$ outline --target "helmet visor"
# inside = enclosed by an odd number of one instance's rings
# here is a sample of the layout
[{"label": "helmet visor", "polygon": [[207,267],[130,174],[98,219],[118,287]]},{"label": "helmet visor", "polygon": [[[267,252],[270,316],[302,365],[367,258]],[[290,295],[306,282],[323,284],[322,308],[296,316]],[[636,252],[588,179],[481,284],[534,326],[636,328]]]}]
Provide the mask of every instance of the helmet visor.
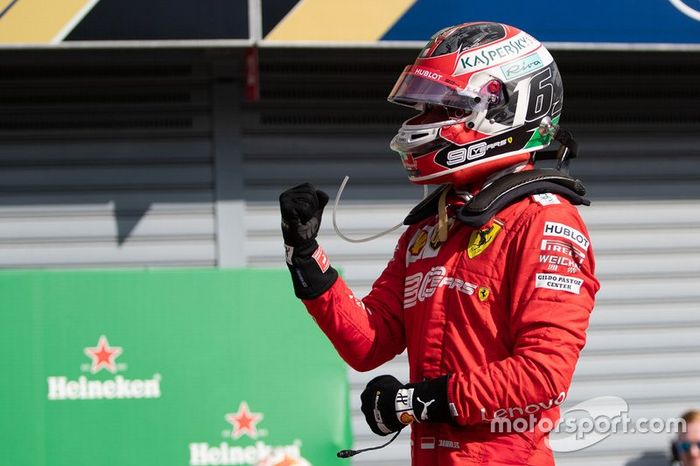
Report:
[{"label": "helmet visor", "polygon": [[428,104],[472,110],[479,102],[479,94],[470,90],[462,89],[442,81],[442,74],[430,70],[426,68],[410,65],[405,68],[387,99],[391,102],[412,107]]}]

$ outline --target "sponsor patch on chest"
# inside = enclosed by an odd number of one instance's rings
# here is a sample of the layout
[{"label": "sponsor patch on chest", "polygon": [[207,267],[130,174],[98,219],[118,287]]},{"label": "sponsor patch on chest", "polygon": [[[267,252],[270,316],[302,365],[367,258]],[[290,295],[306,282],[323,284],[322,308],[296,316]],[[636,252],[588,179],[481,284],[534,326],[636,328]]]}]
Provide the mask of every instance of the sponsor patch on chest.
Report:
[{"label": "sponsor patch on chest", "polygon": [[443,288],[452,289],[466,295],[473,295],[479,286],[455,277],[447,276],[446,267],[438,266],[425,273],[419,272],[406,277],[404,289],[404,308],[410,308],[415,306],[418,302],[422,302],[432,297],[438,289]]},{"label": "sponsor patch on chest", "polygon": [[[443,243],[439,241],[438,229],[438,225],[429,225],[422,228],[414,233],[414,235],[410,241],[406,255],[406,265],[424,259],[435,258],[438,254]],[[454,219],[450,219],[448,225],[448,231],[454,223]]]}]

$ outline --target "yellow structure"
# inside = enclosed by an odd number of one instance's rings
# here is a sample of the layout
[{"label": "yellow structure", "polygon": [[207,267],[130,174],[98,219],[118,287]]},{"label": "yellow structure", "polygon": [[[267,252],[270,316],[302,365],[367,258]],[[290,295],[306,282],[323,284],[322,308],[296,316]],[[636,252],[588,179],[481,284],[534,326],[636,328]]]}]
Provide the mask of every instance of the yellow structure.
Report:
[{"label": "yellow structure", "polygon": [[99,0],[0,0],[0,44],[52,44],[59,43],[90,10]]},{"label": "yellow structure", "polygon": [[272,41],[288,41],[373,42],[379,40],[406,12],[417,0],[301,0],[287,15],[264,39]]}]

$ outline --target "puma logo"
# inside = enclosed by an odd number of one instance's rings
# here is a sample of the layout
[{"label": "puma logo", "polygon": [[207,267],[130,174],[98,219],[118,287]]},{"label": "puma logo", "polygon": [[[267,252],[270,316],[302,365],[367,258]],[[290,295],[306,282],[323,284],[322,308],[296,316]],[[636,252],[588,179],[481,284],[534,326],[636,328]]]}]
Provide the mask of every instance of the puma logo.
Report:
[{"label": "puma logo", "polygon": [[419,397],[416,397],[417,401],[418,401],[422,403],[424,407],[421,413],[421,420],[423,421],[428,420],[427,410],[430,405],[435,402],[435,398],[427,402],[422,401]]}]

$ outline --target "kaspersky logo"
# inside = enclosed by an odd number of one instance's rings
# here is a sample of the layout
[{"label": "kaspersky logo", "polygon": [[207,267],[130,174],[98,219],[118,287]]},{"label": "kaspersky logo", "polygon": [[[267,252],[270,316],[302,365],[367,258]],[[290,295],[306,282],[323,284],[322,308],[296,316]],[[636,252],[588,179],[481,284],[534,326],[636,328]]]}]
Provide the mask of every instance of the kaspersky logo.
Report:
[{"label": "kaspersky logo", "polygon": [[[117,373],[127,371],[127,364],[116,360],[123,354],[123,347],[110,345],[107,336],[101,334],[95,346],[88,346],[83,349],[83,354],[90,359],[90,362],[81,364],[80,368],[82,372],[90,374],[80,376],[72,381],[68,376],[48,376],[48,400],[87,400],[160,398],[161,394],[160,388],[161,376],[156,373],[149,379],[129,379]],[[111,378],[95,377],[104,372],[115,375]]]},{"label": "kaspersky logo", "polygon": [[223,417],[229,427],[221,432],[224,439],[230,439],[247,443],[244,445],[229,444],[228,440],[222,441],[217,445],[211,445],[206,442],[195,442],[189,444],[190,459],[188,463],[192,466],[227,465],[278,466],[311,466],[309,462],[301,456],[301,440],[295,438],[290,444],[275,446],[269,445],[263,440],[268,434],[267,430],[257,426],[264,418],[263,413],[252,411],[246,401],[241,401],[236,411],[225,413]]}]

